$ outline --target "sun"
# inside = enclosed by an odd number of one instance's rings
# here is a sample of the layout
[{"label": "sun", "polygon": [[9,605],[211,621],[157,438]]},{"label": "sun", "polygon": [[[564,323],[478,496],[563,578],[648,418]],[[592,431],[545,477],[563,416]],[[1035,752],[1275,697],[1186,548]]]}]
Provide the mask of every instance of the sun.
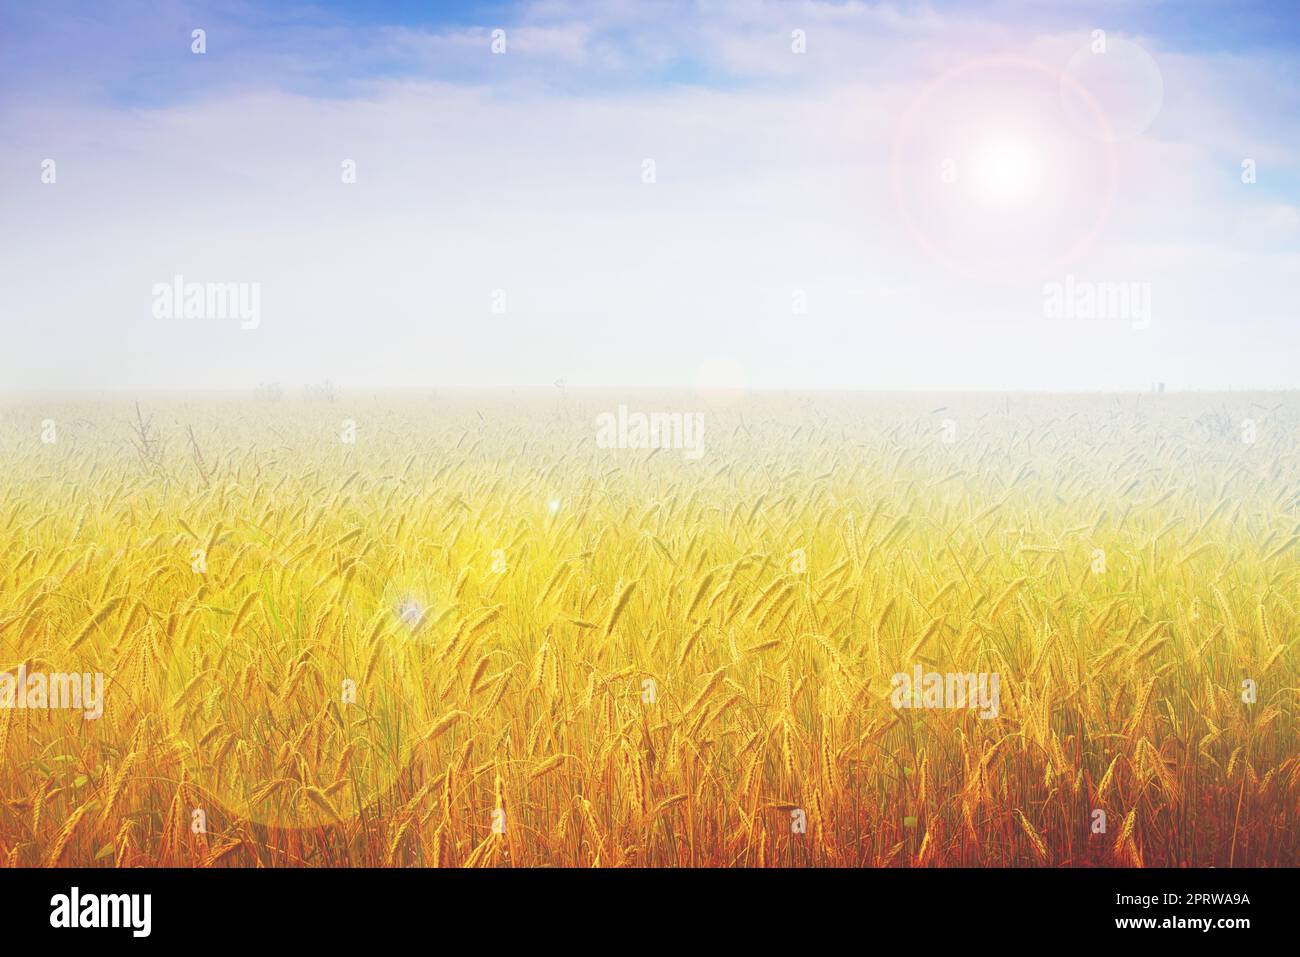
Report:
[{"label": "sun", "polygon": [[[1015,57],[992,57],[961,64],[925,86],[903,113],[893,142],[891,166],[896,207],[909,234],[930,257],[958,275],[989,282],[1014,282],[1056,273],[1092,249],[1113,209],[1118,172],[1115,145],[1105,113],[1090,92],[1058,70],[1032,60]],[[1060,106],[1063,94],[1080,107],[1077,119]]]},{"label": "sun", "polygon": [[976,146],[972,160],[972,185],[977,198],[986,203],[1000,206],[1023,203],[1033,199],[1041,187],[1043,167],[1041,152],[1029,136],[1014,132],[996,132],[982,139]]}]

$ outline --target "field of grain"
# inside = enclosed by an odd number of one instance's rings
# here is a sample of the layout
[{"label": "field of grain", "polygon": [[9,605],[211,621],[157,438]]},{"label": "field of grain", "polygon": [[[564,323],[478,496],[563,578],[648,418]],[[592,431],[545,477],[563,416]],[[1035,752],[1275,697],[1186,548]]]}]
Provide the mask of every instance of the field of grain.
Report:
[{"label": "field of grain", "polygon": [[[266,397],[10,398],[0,405],[0,669],[104,674],[103,716],[36,708],[0,708],[0,860],[12,865],[193,866],[896,866],[1295,865],[1300,863],[1299,660],[1300,398],[1290,394],[1070,396],[772,394],[739,396],[567,394],[555,393]],[[595,418],[620,404],[704,414],[702,453],[598,446]],[[998,674],[1000,713],[894,707],[890,676],[914,669]]]}]

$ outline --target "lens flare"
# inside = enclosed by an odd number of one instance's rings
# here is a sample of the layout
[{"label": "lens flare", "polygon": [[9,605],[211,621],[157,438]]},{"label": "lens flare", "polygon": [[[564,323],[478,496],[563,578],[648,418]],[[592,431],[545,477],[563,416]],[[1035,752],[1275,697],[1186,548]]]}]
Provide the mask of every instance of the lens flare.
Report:
[{"label": "lens flare", "polygon": [[973,186],[977,199],[987,204],[998,205],[1022,204],[1036,196],[1042,184],[1042,158],[1036,145],[1025,135],[1014,133],[998,133],[989,137],[977,147],[971,166]]}]

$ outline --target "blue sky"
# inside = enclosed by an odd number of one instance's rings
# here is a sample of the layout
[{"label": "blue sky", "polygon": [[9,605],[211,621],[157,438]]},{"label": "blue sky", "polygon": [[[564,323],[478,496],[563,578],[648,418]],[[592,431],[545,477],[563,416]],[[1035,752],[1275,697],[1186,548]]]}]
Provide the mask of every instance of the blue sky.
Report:
[{"label": "blue sky", "polygon": [[[1300,19],[1282,3],[905,3],[579,2],[0,4],[0,280],[6,290],[0,388],[246,388],[332,379],[345,386],[642,385],[680,387],[733,377],[755,387],[1104,389],[1296,387],[1300,322]],[[211,320],[161,320],[150,313],[150,290],[179,273],[198,281],[258,283],[264,315],[256,330]],[[1059,321],[1046,314],[1047,289],[1067,281],[1149,293],[1152,321]],[[507,53],[493,55],[490,31],[506,30]],[[190,51],[194,28],[206,30],[207,52]],[[1100,28],[1109,42],[1104,57],[1089,48]],[[43,161],[56,161],[57,182],[41,181]],[[342,163],[355,163],[356,183],[341,181]],[[806,53],[792,50],[793,30],[803,31]]]},{"label": "blue sky", "polygon": [[[1272,54],[1290,58],[1300,51],[1300,18],[1288,0],[1236,3],[1220,0],[1065,2],[949,2],[884,4],[830,3],[682,3],[669,0],[635,3],[461,3],[436,0],[361,3],[323,0],[315,3],[56,3],[44,5],[9,2],[0,5],[0,74],[10,95],[35,88],[75,87],[91,78],[104,82],[100,95],[121,104],[158,103],[236,86],[252,78],[214,68],[199,76],[177,76],[187,50],[175,41],[198,23],[231,43],[212,44],[210,64],[258,62],[267,72],[258,79],[319,95],[342,95],[367,78],[434,77],[465,81],[491,75],[467,71],[463,62],[437,63],[383,43],[381,37],[392,30],[430,35],[500,28],[590,23],[594,40],[630,52],[665,23],[726,10],[741,28],[777,11],[794,23],[803,9],[821,8],[848,21],[857,7],[893,10],[900,19],[932,17],[1000,23],[1018,31],[1045,33],[1113,24],[1185,53]],[[645,59],[637,60],[634,84],[694,83],[713,84],[756,79],[718,67],[706,51],[688,43],[648,69]],[[595,88],[625,81],[613,70],[586,71],[581,81]],[[608,11],[636,11],[625,19]]]}]

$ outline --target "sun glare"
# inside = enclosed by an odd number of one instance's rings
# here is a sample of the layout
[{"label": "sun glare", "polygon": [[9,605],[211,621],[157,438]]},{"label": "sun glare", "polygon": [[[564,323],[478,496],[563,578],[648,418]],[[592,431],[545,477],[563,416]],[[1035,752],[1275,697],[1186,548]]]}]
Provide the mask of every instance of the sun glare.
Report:
[{"label": "sun glare", "polygon": [[1028,138],[1015,134],[998,134],[989,137],[979,145],[974,156],[972,181],[979,198],[987,202],[1003,204],[1022,202],[1033,198],[1041,183],[1041,160],[1038,150]]}]

